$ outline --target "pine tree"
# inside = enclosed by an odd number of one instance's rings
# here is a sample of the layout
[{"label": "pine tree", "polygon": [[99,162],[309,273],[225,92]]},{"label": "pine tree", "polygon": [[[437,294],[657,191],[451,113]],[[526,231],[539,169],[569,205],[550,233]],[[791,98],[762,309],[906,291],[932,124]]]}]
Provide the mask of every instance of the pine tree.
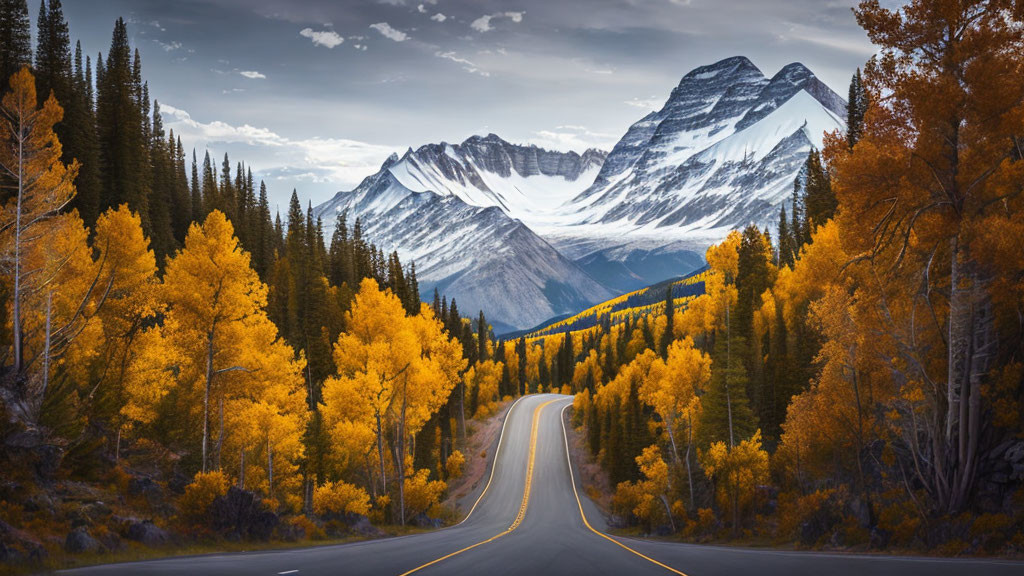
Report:
[{"label": "pine tree", "polygon": [[792,267],[795,262],[795,257],[793,249],[793,240],[790,225],[784,204],[780,209],[780,214],[778,228],[778,245],[777,264],[780,268],[784,266]]},{"label": "pine tree", "polygon": [[151,134],[150,150],[152,187],[149,202],[149,218],[152,230],[151,237],[151,244],[157,259],[158,267],[162,269],[166,257],[172,254],[176,247],[171,215],[176,185],[174,161],[172,153],[175,149],[169,147],[164,131],[158,102],[154,101]]},{"label": "pine tree", "polygon": [[119,18],[116,23],[106,63],[98,82],[97,111],[97,130],[99,137],[100,160],[103,185],[100,206],[101,210],[125,203],[142,215],[144,231],[150,232],[147,182],[149,170],[146,155],[147,144],[144,125],[149,123],[143,116],[140,77],[140,64],[137,56],[133,62],[125,21]]},{"label": "pine tree", "polygon": [[3,84],[3,91],[6,91],[8,83],[12,76],[24,66],[30,66],[32,62],[31,30],[28,7],[26,0],[0,0],[0,78]]},{"label": "pine tree", "polygon": [[78,211],[85,225],[91,227],[99,215],[99,207],[102,183],[100,179],[100,158],[97,140],[91,60],[87,57],[83,68],[81,44],[76,42],[74,62],[73,88],[70,99],[65,106],[65,118],[62,125],[67,127],[62,142],[64,146],[63,157],[67,159],[77,159],[81,165],[76,184],[77,193],[70,206]]},{"label": "pine tree", "polygon": [[199,170],[197,160],[196,151],[193,147],[192,156],[190,185],[190,193],[191,211],[192,219],[198,221],[202,218],[203,210],[202,186],[200,182]]},{"label": "pine tree", "polygon": [[853,76],[849,87],[847,107],[847,141],[850,148],[853,148],[860,139],[863,133],[864,116],[867,108],[867,96],[865,88],[862,81],[860,68],[858,68]]},{"label": "pine tree", "polygon": [[830,177],[822,163],[820,153],[812,148],[807,161],[807,177],[805,203],[806,211],[805,215],[808,229],[807,241],[810,242],[810,236],[817,227],[832,219],[835,214],[838,204],[836,197],[832,189]]},{"label": "pine tree", "polygon": [[193,206],[188,177],[186,173],[186,158],[184,148],[180,136],[176,139],[172,129],[168,141],[168,147],[174,151],[172,163],[173,171],[173,194],[172,227],[175,240],[178,245],[182,245],[193,217]]},{"label": "pine tree", "polygon": [[674,324],[674,309],[673,286],[671,283],[666,290],[665,304],[666,328],[662,335],[659,346],[659,353],[663,358],[667,357],[668,349],[674,338],[673,330]]}]

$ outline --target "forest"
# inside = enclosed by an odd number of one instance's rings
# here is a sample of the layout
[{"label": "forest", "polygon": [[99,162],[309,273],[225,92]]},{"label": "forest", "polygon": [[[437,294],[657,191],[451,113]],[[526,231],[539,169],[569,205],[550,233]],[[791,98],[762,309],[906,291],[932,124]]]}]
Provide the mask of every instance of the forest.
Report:
[{"label": "forest", "polygon": [[642,294],[626,295],[540,332],[504,342],[494,338],[482,311],[467,317],[442,293],[422,303],[415,268],[366,240],[360,221],[339,213],[332,238],[294,190],[286,214],[271,214],[265,183],[255,183],[250,166],[192,151],[163,125],[123,19],[115,22],[109,52],[92,57],[73,44],[60,0],[42,1],[33,47],[26,0],[0,1],[0,76],[8,81],[0,108],[0,299],[0,431],[2,560],[42,561],[56,549],[91,552],[120,549],[122,538],[150,546],[212,539],[297,540],[380,534],[372,526],[433,526],[456,519],[448,485],[463,473],[471,430],[520,395],[548,391],[575,395],[572,417],[584,458],[598,464],[605,482],[587,487],[621,530],[696,541],[766,542],[807,547],[928,551],[947,555],[1019,553],[1024,547],[1024,194],[1024,3],[919,3],[895,12],[867,0],[854,13],[880,52],[851,78],[846,132],[829,134],[823,150],[812,150],[773,231],[749,225],[706,250],[707,270]]},{"label": "forest", "polygon": [[[38,42],[32,47],[25,1],[1,4],[0,74],[10,80],[0,108],[2,215],[2,412],[0,456],[7,470],[0,491],[5,560],[39,560],[70,525],[68,551],[118,549],[118,533],[147,544],[166,544],[184,537],[321,538],[345,534],[359,516],[380,524],[403,525],[446,516],[439,504],[464,460],[457,447],[466,437],[464,397],[483,404],[497,400],[489,354],[494,347],[483,312],[472,321],[461,316],[456,302],[437,295],[432,305],[421,303],[415,269],[363,239],[360,221],[339,213],[333,236],[325,242],[322,222],[292,194],[287,214],[270,214],[265,183],[255,184],[251,169],[224,156],[219,172],[207,151],[200,163],[192,150],[190,171],[182,140],[164,130],[158,101],[150,101],[138,51],[131,48],[125,20],[116,21],[108,54],[93,58],[72,47],[60,0],[44,1],[37,20]],[[125,510],[157,519],[118,523],[108,504],[84,513],[81,500],[119,500]],[[247,502],[251,510],[231,526],[210,508]]]}]

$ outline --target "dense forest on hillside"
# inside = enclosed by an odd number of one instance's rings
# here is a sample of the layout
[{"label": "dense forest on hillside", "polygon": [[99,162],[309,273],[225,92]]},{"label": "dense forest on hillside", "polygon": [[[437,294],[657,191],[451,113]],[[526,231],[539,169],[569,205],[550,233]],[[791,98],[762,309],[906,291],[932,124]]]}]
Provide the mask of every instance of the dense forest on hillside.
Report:
[{"label": "dense forest on hillside", "polygon": [[[439,504],[464,460],[457,446],[465,440],[467,383],[479,383],[492,368],[490,330],[482,313],[472,321],[461,316],[456,302],[438,296],[431,305],[421,303],[415,269],[363,239],[361,222],[339,214],[333,237],[325,240],[322,223],[293,191],[287,214],[271,216],[265,183],[256,184],[250,168],[225,156],[218,169],[207,151],[201,162],[173,132],[165,133],[158,102],[150,100],[138,51],[130,48],[125,21],[117,20],[108,53],[92,59],[71,43],[60,0],[44,1],[37,20],[38,40],[33,51],[25,1],[0,3],[0,75],[7,79],[0,126],[2,203],[2,361],[0,457],[6,472],[0,486],[0,530],[4,561],[39,560],[51,550],[122,550],[121,537],[154,546],[184,537],[312,538],[343,534],[367,515],[377,524],[403,524],[447,517]],[[229,522],[213,509],[249,501],[249,516]],[[473,406],[498,400],[472,387]]]},{"label": "dense forest on hillside", "polygon": [[919,2],[895,13],[865,1],[855,14],[882,53],[852,77],[847,132],[828,136],[824,150],[812,151],[772,234],[751,225],[708,249],[703,294],[678,306],[663,289],[665,303],[656,309],[613,312],[621,297],[507,346],[505,358],[521,391],[554,384],[576,393],[574,417],[591,457],[600,463],[615,490],[609,506],[620,524],[697,539],[722,538],[761,539],[815,546],[925,549],[948,554],[1019,551],[1024,543],[1024,450],[1021,407],[1024,400],[1024,334],[1022,330],[1024,259],[1022,128],[1024,124],[1024,86],[1020,5],[991,3]]}]

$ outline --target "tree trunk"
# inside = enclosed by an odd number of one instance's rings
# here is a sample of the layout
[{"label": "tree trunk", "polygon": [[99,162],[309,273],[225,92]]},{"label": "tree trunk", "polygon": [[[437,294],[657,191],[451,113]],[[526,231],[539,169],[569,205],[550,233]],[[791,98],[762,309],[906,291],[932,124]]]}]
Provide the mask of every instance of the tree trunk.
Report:
[{"label": "tree trunk", "polygon": [[692,512],[695,508],[695,502],[692,473],[690,461],[690,456],[692,444],[692,422],[688,420],[688,430],[687,447],[685,455],[685,461],[687,473],[689,488],[690,509]]},{"label": "tree trunk", "polygon": [[239,476],[239,488],[244,490],[245,486],[245,452],[244,448],[240,450]]},{"label": "tree trunk", "polygon": [[219,434],[216,449],[216,470],[222,470],[222,462],[221,457],[224,438],[224,400],[222,395],[218,400],[219,408]]},{"label": "tree trunk", "polygon": [[272,447],[269,434],[267,440],[268,464],[268,497],[272,499],[273,497],[273,456]]},{"label": "tree trunk", "polygon": [[213,363],[214,349],[213,345],[214,337],[214,331],[212,330],[207,333],[207,357],[205,377],[203,408],[203,424],[202,447],[202,472],[207,472],[208,463],[207,452],[209,429],[209,400],[213,375]]},{"label": "tree trunk", "polygon": [[20,112],[23,107],[19,106],[19,114],[17,126],[18,140],[18,182],[14,237],[14,267],[12,309],[12,317],[14,365],[13,370],[16,378],[20,378],[23,367],[22,321],[21,266],[22,203],[24,194],[24,141],[26,137],[25,130],[25,120]]},{"label": "tree trunk", "polygon": [[380,469],[382,494],[387,494],[387,486],[386,469],[384,455],[383,439],[382,420],[379,411],[376,415],[376,431],[377,447]]}]

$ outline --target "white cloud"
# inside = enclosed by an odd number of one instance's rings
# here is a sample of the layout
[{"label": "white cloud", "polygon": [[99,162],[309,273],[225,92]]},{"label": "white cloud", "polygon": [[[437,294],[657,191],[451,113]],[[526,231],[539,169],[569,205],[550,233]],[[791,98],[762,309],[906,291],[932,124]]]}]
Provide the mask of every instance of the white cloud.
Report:
[{"label": "white cloud", "polygon": [[252,71],[246,70],[244,71],[240,71],[239,74],[244,77],[250,79],[266,79],[265,75],[257,71]]},{"label": "white cloud", "polygon": [[205,123],[194,120],[187,111],[162,103],[161,108],[167,127],[201,151],[208,146],[243,145],[254,148],[246,151],[246,159],[260,175],[277,180],[303,180],[318,183],[328,183],[348,189],[378,169],[383,162],[391,153],[400,152],[398,148],[345,139],[315,138],[295,140],[278,134],[267,128],[259,128],[248,125],[234,126],[221,121]]},{"label": "white cloud", "polygon": [[491,24],[491,20],[501,18],[508,18],[514,23],[521,23],[525,12],[520,12],[508,11],[482,16],[473,21],[470,25],[473,29],[481,33],[493,30],[493,26]]},{"label": "white cloud", "polygon": [[180,42],[174,41],[167,43],[154,39],[153,41],[159,45],[165,52],[169,52],[177,50],[183,47]]},{"label": "white cloud", "polygon": [[439,13],[434,14],[430,19],[437,22],[443,22],[448,18],[444,14],[439,12]]},{"label": "white cloud", "polygon": [[564,151],[574,151],[581,153],[590,148],[596,148],[606,150],[610,150],[618,140],[618,135],[592,131],[585,126],[571,125],[561,125],[551,130],[542,130],[535,133],[535,137],[531,138],[529,142],[543,148]]},{"label": "white cloud", "polygon": [[409,37],[406,33],[392,27],[386,22],[381,22],[370,25],[370,28],[377,30],[382,35],[396,42],[400,42],[404,41]]},{"label": "white cloud", "polygon": [[635,97],[624,102],[628,106],[645,110],[652,111],[660,109],[664,103],[664,100],[653,96],[645,99]]},{"label": "white cloud", "polygon": [[331,49],[343,43],[344,38],[332,30],[315,31],[310,28],[306,28],[300,31],[301,36],[311,39],[314,45],[321,46]]},{"label": "white cloud", "polygon": [[425,13],[428,11],[427,10],[423,4],[419,4],[417,7],[417,11],[420,13]]},{"label": "white cloud", "polygon": [[459,56],[453,51],[443,52],[438,50],[434,55],[440,58],[449,60],[462,65],[463,70],[471,73],[480,75],[488,78],[491,74],[485,70],[480,69],[476,64],[465,58]]}]

